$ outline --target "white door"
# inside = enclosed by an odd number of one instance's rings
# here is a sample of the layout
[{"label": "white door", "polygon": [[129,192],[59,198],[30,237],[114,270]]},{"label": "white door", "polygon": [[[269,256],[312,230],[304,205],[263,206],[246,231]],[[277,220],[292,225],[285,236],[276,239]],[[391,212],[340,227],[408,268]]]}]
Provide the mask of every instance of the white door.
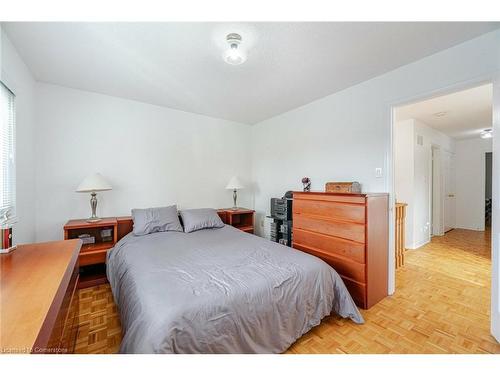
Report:
[{"label": "white door", "polygon": [[455,227],[455,175],[454,154],[444,151],[442,157],[443,155],[443,172],[444,202],[443,208],[444,212],[444,231],[447,232]]}]

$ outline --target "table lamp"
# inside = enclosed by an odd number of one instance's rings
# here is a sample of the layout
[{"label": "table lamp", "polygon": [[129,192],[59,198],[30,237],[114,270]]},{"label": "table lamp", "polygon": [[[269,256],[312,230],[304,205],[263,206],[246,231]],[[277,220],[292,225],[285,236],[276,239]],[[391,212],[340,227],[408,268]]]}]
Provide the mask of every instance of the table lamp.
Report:
[{"label": "table lamp", "polygon": [[96,212],[97,203],[96,192],[101,191],[105,191],[113,189],[100,173],[94,173],[94,174],[87,176],[80,184],[76,190],[76,192],[88,193],[89,192],[91,193],[91,197],[90,202],[92,212],[91,217],[87,219],[87,222],[97,222],[101,220],[101,218],[97,217]]},{"label": "table lamp", "polygon": [[241,182],[237,176],[233,176],[230,180],[226,187],[226,189],[231,190],[233,190],[233,199],[234,203],[233,210],[237,210],[238,209],[237,204],[237,190],[239,189],[243,189],[244,187]]}]

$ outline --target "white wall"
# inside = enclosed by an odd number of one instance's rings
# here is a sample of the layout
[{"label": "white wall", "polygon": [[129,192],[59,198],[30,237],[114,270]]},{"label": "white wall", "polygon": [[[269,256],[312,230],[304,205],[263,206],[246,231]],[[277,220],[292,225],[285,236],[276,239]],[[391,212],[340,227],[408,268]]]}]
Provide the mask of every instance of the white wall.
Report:
[{"label": "white wall", "polygon": [[456,141],[456,227],[461,228],[481,231],[485,229],[485,162],[485,152],[492,152],[492,140],[488,139],[475,138]]},{"label": "white wall", "polygon": [[[224,190],[232,175],[239,175],[245,183],[250,181],[250,126],[123,99],[45,84],[37,84],[36,96],[37,108],[37,127],[36,146],[37,212],[36,229],[37,241],[53,240],[62,238],[62,227],[69,218],[84,218],[90,215],[89,195],[73,192],[85,175],[98,171],[106,177],[113,187],[112,191],[98,194],[98,216],[129,215],[131,208],[175,204],[181,208],[204,207],[232,207],[232,192]],[[249,184],[249,189],[242,190],[239,196],[239,206],[253,207],[253,193]]]},{"label": "white wall", "polygon": [[[312,189],[323,190],[326,181],[361,181],[364,191],[388,191],[393,193],[392,158],[391,107],[417,101],[435,94],[444,94],[497,78],[500,65],[500,31],[495,31],[430,56],[349,88],[259,123],[252,128],[252,174],[255,185],[255,207],[260,224],[262,218],[269,210],[269,199],[274,196],[280,196],[284,191],[301,188],[300,179],[306,175],[312,179]],[[395,282],[394,259],[394,233],[390,230],[389,279],[389,293],[393,292]],[[384,171],[382,179],[375,176],[375,167],[382,167]],[[393,225],[393,212],[390,212],[390,225]],[[258,228],[258,233],[262,233],[262,228]],[[394,198],[392,194],[391,205]]]},{"label": "white wall", "polygon": [[397,202],[406,203],[405,236],[405,244],[406,248],[412,248],[414,243],[413,231],[414,203],[414,163],[415,153],[414,151],[415,137],[414,119],[408,119],[394,124],[393,134],[394,140],[394,161],[395,199]]},{"label": "white wall", "polygon": [[15,103],[16,109],[16,198],[18,223],[13,226],[14,243],[26,243],[35,241],[35,139],[35,105],[34,100],[35,82],[30,72],[0,26],[0,39],[1,61],[0,80],[12,90],[16,96]]},{"label": "white wall", "polygon": [[[312,178],[312,190],[323,190],[326,181],[361,181],[364,191],[391,191],[392,177],[388,174],[391,150],[391,106],[417,100],[419,96],[426,97],[437,90],[450,89],[459,83],[481,81],[491,76],[500,67],[500,31],[495,31],[395,70],[257,124],[253,128],[252,174],[256,185],[255,207],[261,218],[269,209],[269,199],[274,196],[281,196],[286,190],[301,189],[300,179],[304,176]],[[375,178],[375,167],[382,167],[384,171],[383,178]]]},{"label": "white wall", "polygon": [[[452,138],[432,128],[420,121],[412,119],[399,122],[394,124],[394,166],[395,194],[397,201],[407,203],[406,227],[406,247],[412,249],[419,248],[430,241],[431,236],[432,166],[432,146],[437,146],[442,151],[453,153],[455,146]],[[420,135],[422,139],[422,145],[418,144],[417,139]]]}]

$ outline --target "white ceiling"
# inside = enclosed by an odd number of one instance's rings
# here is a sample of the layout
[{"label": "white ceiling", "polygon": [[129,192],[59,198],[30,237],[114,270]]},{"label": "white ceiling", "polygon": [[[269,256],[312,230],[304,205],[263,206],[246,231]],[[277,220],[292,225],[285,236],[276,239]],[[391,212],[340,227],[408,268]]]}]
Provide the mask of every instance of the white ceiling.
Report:
[{"label": "white ceiling", "polygon": [[[8,36],[38,81],[46,82],[130,99],[249,124],[253,124],[305,104],[500,27],[500,23],[246,23],[30,23],[1,23]],[[231,32],[239,32],[243,38],[242,46],[248,50],[248,61],[236,67],[226,64],[221,57],[225,44],[225,35]]]},{"label": "white ceiling", "polygon": [[458,139],[462,139],[479,136],[479,133],[483,130],[492,127],[492,85],[488,84],[477,87],[434,98],[416,103],[396,108],[395,117],[396,121],[401,121],[413,118],[418,120],[447,135]]}]

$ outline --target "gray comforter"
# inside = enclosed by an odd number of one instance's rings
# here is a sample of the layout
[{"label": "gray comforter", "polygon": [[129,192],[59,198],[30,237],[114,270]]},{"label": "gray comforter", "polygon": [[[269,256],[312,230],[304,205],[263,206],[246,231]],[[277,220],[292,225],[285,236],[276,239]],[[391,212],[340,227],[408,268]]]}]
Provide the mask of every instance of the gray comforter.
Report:
[{"label": "gray comforter", "polygon": [[333,311],[360,324],[363,320],[339,275],[328,265],[316,257],[238,230],[229,226],[218,229],[206,229],[191,233],[163,232],[141,236],[127,235],[108,252],[107,271],[115,300],[119,308],[124,337],[120,349],[121,353],[279,353],[284,351],[295,341]]}]

